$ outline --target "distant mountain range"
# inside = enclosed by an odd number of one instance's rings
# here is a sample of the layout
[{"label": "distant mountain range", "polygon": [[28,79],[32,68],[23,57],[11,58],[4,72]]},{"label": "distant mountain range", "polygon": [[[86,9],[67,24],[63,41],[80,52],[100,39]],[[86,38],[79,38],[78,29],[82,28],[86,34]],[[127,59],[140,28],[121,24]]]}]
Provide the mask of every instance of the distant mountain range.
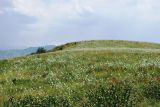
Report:
[{"label": "distant mountain range", "polygon": [[[15,57],[28,55],[32,53],[36,52],[39,47],[28,47],[30,48],[22,49],[12,50],[0,51],[0,59],[12,58]],[[39,46],[45,48],[46,50],[50,50],[54,48],[56,46],[54,45],[49,45],[45,46]]]}]

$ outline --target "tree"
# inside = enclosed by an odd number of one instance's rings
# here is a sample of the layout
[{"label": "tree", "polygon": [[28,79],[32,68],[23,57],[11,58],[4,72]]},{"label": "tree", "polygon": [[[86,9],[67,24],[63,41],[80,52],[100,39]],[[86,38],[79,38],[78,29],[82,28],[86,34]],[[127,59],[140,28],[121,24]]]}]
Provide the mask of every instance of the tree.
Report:
[{"label": "tree", "polygon": [[36,54],[46,53],[46,49],[42,48],[44,47],[39,47],[36,52]]}]

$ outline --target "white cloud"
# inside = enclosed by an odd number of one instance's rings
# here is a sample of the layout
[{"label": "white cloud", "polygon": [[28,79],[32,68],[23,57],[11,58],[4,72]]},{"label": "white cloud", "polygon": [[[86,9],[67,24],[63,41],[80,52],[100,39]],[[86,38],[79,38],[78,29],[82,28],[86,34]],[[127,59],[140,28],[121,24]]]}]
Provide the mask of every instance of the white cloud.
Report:
[{"label": "white cloud", "polygon": [[[13,3],[12,9],[16,12],[23,15],[35,18],[36,20],[34,23],[25,25],[30,29],[28,30],[24,30],[20,32],[20,35],[30,35],[30,37],[37,39],[38,36],[41,40],[41,38],[45,38],[47,33],[53,31],[50,35],[54,35],[58,34],[59,31],[62,36],[61,32],[66,32],[67,34],[69,29],[70,31],[68,32],[73,32],[72,29],[77,28],[75,32],[75,36],[77,33],[77,35],[81,33],[80,31],[84,32],[83,35],[88,34],[92,34],[92,31],[88,31],[84,30],[85,24],[86,24],[88,20],[90,25],[89,27],[93,25],[91,24],[96,24],[92,27],[96,27],[94,28],[96,34],[99,35],[106,29],[106,25],[110,31],[107,32],[112,33],[116,30],[118,31],[121,27],[123,29],[127,29],[127,27],[131,27],[129,29],[130,33],[127,34],[134,34],[133,30],[134,31],[138,31],[137,34],[144,34],[149,27],[150,23],[152,23],[152,28],[154,25],[154,23],[159,23],[160,21],[160,1],[158,0],[13,0],[12,5]],[[126,34],[125,30],[122,30],[115,34],[120,35]],[[112,27],[111,24],[107,26],[106,23],[110,23],[109,22],[114,23]],[[67,24],[71,24],[73,26],[71,26]],[[67,31],[63,31],[67,29]],[[99,29],[99,31],[95,30]],[[98,25],[99,28],[97,28]],[[113,22],[118,22],[116,23]]]},{"label": "white cloud", "polygon": [[55,42],[62,42],[78,40],[91,39],[124,39],[141,40],[160,41],[159,37],[160,33],[159,29],[160,27],[160,0],[1,0],[0,5],[0,30],[1,34],[0,38],[0,46],[12,46],[13,42],[15,46],[30,45],[30,46],[37,45],[41,45],[44,43],[49,44]]},{"label": "white cloud", "polygon": [[13,0],[13,7],[14,11],[27,16],[36,18],[36,22],[32,24],[26,25],[27,26],[32,29],[31,33],[33,33],[32,31],[36,32],[36,31],[41,33],[46,31],[51,27],[57,27],[62,25],[60,24],[64,21],[73,19],[77,19],[83,16],[80,16],[80,14],[82,15],[86,12],[87,14],[92,12],[92,9],[88,7],[80,7],[76,5],[74,0],[71,0],[67,2],[62,2],[66,0],[64,0],[58,1],[60,0],[55,1],[47,0],[46,1],[42,0]]},{"label": "white cloud", "polygon": [[55,24],[64,20],[73,19],[78,19],[82,17],[86,16],[91,13],[97,15],[97,16],[115,18],[131,18],[146,20],[150,20],[154,19],[159,20],[160,17],[158,9],[160,9],[159,3],[160,3],[158,0],[125,0],[66,0],[68,1],[62,0],[13,0],[13,6],[15,11],[21,14],[37,18],[37,23],[46,24],[51,24],[51,23]]}]

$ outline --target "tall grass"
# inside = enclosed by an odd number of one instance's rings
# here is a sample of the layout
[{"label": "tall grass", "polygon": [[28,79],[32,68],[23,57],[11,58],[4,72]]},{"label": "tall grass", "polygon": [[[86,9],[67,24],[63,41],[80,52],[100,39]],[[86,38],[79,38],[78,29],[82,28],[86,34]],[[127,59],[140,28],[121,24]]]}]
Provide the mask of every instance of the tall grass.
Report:
[{"label": "tall grass", "polygon": [[32,107],[53,107],[51,106],[60,107],[121,107],[144,106],[160,106],[159,90],[160,90],[159,84],[160,78],[160,57],[158,52],[149,52],[129,51],[104,50],[100,51],[96,49],[92,50],[66,51],[59,51],[43,54],[11,59],[3,60],[0,61],[0,106],[9,107],[23,107],[27,106]]}]

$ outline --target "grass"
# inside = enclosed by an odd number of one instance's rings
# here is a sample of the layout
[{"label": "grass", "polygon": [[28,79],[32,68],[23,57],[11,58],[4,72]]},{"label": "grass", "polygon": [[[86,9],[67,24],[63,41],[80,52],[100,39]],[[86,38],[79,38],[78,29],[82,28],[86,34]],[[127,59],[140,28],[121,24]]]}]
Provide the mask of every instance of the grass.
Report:
[{"label": "grass", "polygon": [[102,49],[106,48],[104,49],[108,48],[106,49],[111,48],[131,48],[132,50],[132,48],[136,49],[134,48],[145,49],[160,49],[160,44],[153,43],[143,42],[128,41],[120,40],[119,41],[113,40],[94,40],[90,41],[87,41],[75,42],[64,44],[65,45],[58,46],[52,50],[51,51],[65,50],[80,49]]},{"label": "grass", "polygon": [[125,107],[148,107],[160,107],[160,94],[159,96],[160,88],[160,55],[159,44],[145,43],[136,42],[118,41],[85,41],[81,42],[69,43],[69,44],[60,46],[48,53],[39,55],[35,55],[4,60],[0,60],[0,106],[5,107],[50,107],[54,106],[57,107]]}]

